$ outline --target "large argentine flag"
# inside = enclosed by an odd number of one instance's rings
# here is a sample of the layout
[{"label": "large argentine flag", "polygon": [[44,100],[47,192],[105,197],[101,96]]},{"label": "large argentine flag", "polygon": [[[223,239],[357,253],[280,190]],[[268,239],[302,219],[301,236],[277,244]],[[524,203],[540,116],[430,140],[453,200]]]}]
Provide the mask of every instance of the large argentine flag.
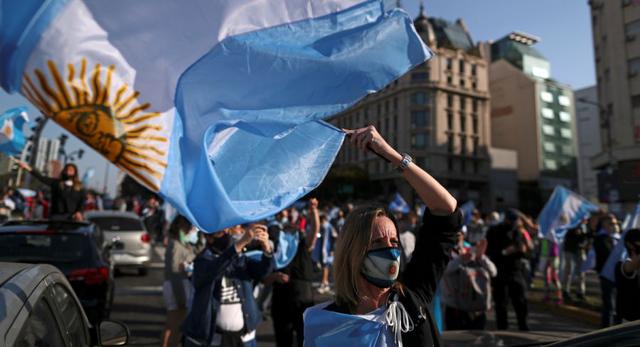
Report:
[{"label": "large argentine flag", "polygon": [[629,218],[625,218],[625,222],[622,226],[622,230],[623,232],[609,256],[603,267],[600,275],[612,281],[615,281],[615,266],[618,261],[622,261],[627,258],[627,252],[624,243],[624,238],[629,229],[640,229],[640,203],[638,203],[634,212]]},{"label": "large argentine flag", "polygon": [[28,118],[25,107],[17,107],[8,110],[1,115],[0,116],[0,152],[10,156],[15,156],[20,154],[24,148],[26,142],[23,130],[24,124],[28,122]]},{"label": "large argentine flag", "polygon": [[120,0],[98,1],[62,0],[0,0],[2,13],[0,33],[0,82],[6,91],[22,93],[43,112],[149,188],[159,193],[201,229],[211,232],[230,225],[264,218],[289,205],[320,184],[342,143],[344,133],[321,120],[343,110],[367,94],[380,89],[431,55],[416,33],[405,12],[386,6],[383,0]]},{"label": "large argentine flag", "polygon": [[596,211],[598,207],[577,194],[561,186],[556,186],[550,198],[545,205],[538,218],[539,225],[541,234],[545,237],[558,242],[562,240],[567,230],[576,226],[586,217],[592,212]]}]

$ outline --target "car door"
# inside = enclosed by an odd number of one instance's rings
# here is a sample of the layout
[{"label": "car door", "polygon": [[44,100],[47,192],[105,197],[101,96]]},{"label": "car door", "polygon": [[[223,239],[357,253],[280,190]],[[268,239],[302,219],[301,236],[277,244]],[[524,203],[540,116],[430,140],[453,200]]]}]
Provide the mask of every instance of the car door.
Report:
[{"label": "car door", "polygon": [[89,345],[89,339],[87,322],[78,303],[71,293],[69,288],[60,283],[55,283],[48,288],[48,293],[56,306],[59,317],[62,322],[62,329],[70,346],[73,347],[85,346]]},{"label": "car door", "polygon": [[53,311],[53,305],[49,301],[46,294],[39,297],[31,310],[27,319],[21,327],[15,327],[20,329],[15,341],[14,346],[19,347],[46,346],[51,347],[64,347],[66,346],[63,334]]}]

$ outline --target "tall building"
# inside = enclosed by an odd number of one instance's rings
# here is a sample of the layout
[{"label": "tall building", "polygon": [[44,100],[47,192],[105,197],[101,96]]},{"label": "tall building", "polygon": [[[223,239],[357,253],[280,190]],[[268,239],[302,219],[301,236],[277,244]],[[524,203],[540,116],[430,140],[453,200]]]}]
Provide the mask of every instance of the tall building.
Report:
[{"label": "tall building", "polygon": [[598,201],[597,171],[592,168],[591,163],[591,158],[601,152],[601,143],[600,124],[597,87],[593,86],[587,88],[581,89],[574,92],[576,104],[577,136],[578,150],[578,190],[581,195],[592,201]]},{"label": "tall building", "polygon": [[[427,18],[421,5],[420,15],[413,22],[423,41],[436,53],[431,60],[417,67],[381,91],[366,98],[349,110],[333,118],[331,122],[340,127],[353,129],[373,124],[395,149],[412,155],[416,163],[424,168],[446,186],[460,201],[473,200],[483,208],[488,210],[493,206],[489,192],[489,157],[487,149],[490,145],[488,63],[478,46],[474,43],[464,22],[460,19],[454,22],[436,18]],[[336,167],[357,167],[367,173],[369,177],[384,195],[399,190],[409,202],[413,201],[412,191],[398,173],[382,160],[370,153],[364,153],[350,146],[344,146],[336,161]]]},{"label": "tall building", "polygon": [[592,27],[600,110],[602,147],[601,152],[592,158],[592,166],[599,171],[598,180],[600,199],[604,202],[621,203],[623,208],[629,209],[640,200],[640,2],[632,0],[591,0]]},{"label": "tall building", "polygon": [[510,149],[517,151],[520,209],[537,214],[555,186],[560,184],[574,190],[577,186],[576,173],[575,119],[572,90],[567,86],[551,79],[550,63],[532,46],[539,41],[537,37],[522,33],[514,32],[491,44],[490,86],[491,100],[491,142],[494,147]]}]

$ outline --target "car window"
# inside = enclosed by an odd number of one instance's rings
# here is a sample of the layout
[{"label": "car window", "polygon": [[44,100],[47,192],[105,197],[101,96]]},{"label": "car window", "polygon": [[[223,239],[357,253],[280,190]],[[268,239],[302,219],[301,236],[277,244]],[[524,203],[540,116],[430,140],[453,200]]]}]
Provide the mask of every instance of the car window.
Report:
[{"label": "car window", "polygon": [[0,259],[22,262],[72,262],[85,258],[88,254],[88,250],[86,246],[86,238],[83,234],[67,233],[45,232],[22,232],[18,233],[12,233],[0,234]]},{"label": "car window", "polygon": [[15,346],[20,347],[30,347],[34,346],[47,347],[65,347],[64,341],[52,311],[47,303],[42,296],[33,308],[25,324],[18,335]]},{"label": "car window", "polygon": [[88,345],[87,328],[84,322],[81,311],[71,294],[63,285],[55,284],[51,289],[52,296],[61,314],[62,318],[71,346],[84,346]]},{"label": "car window", "polygon": [[103,231],[136,231],[145,230],[140,220],[138,219],[123,217],[91,217],[90,220],[94,223],[98,225]]}]

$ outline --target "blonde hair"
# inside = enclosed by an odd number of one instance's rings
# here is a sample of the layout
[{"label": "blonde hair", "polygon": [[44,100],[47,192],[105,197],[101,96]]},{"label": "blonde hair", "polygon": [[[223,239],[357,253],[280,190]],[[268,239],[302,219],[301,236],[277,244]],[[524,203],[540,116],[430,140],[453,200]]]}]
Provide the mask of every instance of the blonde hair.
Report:
[{"label": "blonde hair", "polygon": [[393,222],[393,218],[382,208],[378,206],[365,206],[354,209],[347,217],[335,245],[335,257],[333,266],[334,272],[334,279],[336,292],[335,297],[336,304],[349,307],[350,312],[354,310],[360,300],[357,285],[359,276],[360,278],[364,259],[368,249],[372,236],[372,226],[375,219],[379,217],[389,217]]}]

